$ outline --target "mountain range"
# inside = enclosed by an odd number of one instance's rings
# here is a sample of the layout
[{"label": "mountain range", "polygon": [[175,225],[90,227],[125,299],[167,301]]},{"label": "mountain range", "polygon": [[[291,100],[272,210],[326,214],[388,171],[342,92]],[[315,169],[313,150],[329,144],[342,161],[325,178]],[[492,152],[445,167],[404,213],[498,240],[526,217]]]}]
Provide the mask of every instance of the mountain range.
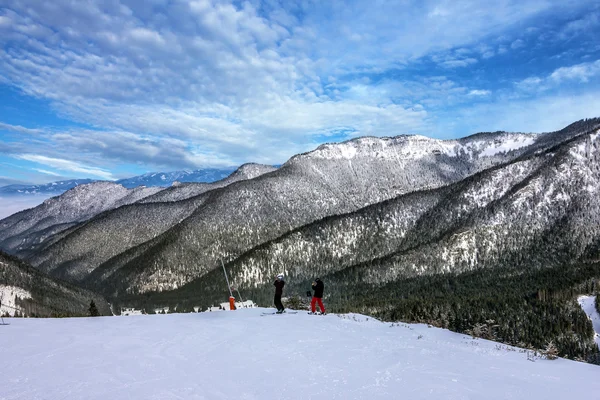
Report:
[{"label": "mountain range", "polygon": [[[327,282],[327,300],[338,309],[358,310],[390,319],[425,320],[460,331],[491,319],[490,307],[498,307],[496,314],[506,313],[504,325],[493,325],[503,341],[539,345],[550,336],[559,341],[566,354],[581,356],[593,352],[589,323],[572,309],[573,293],[596,288],[595,283],[600,276],[600,205],[597,198],[600,187],[600,118],[578,121],[559,131],[540,134],[497,132],[481,133],[452,141],[405,135],[386,138],[363,137],[340,143],[325,144],[310,152],[294,156],[279,168],[248,164],[218,182],[175,184],[168,188],[129,188],[113,183],[97,182],[77,187],[36,207],[0,221],[0,248],[23,258],[43,272],[104,294],[114,304],[141,306],[176,305],[181,309],[218,304],[227,291],[223,276],[222,261],[235,287],[259,303],[270,303],[273,277],[281,272],[286,275],[288,295],[303,293],[317,275]],[[532,314],[535,308],[545,310],[543,316]],[[522,315],[530,315],[530,326],[523,322]],[[554,323],[561,327],[557,333],[550,328]]]},{"label": "mountain range", "polygon": [[[79,186],[31,210],[22,212],[0,221],[0,246],[7,251],[23,256],[44,272],[80,283],[89,278],[112,294],[119,292],[140,293],[175,289],[215,269],[221,261],[232,262],[260,244],[281,247],[281,241],[304,250],[305,243],[294,238],[304,232],[300,228],[313,230],[315,222],[325,217],[355,212],[368,215],[356,223],[354,214],[340,221],[344,237],[337,239],[351,247],[328,242],[319,236],[315,244],[337,254],[350,254],[348,262],[357,263],[387,257],[394,266],[400,254],[432,243],[443,248],[435,253],[448,271],[462,267],[470,257],[457,257],[452,245],[442,245],[443,234],[453,229],[465,231],[453,239],[462,243],[489,232],[478,231],[484,224],[469,230],[462,220],[476,217],[472,214],[498,202],[506,193],[528,182],[545,182],[544,186],[531,189],[535,193],[550,187],[569,192],[550,165],[559,157],[563,163],[577,161],[572,149],[560,157],[549,151],[557,146],[570,146],[577,137],[588,150],[580,158],[592,153],[596,142],[585,132],[594,131],[597,119],[572,125],[560,132],[541,135],[499,132],[479,134],[458,140],[442,141],[419,136],[400,136],[392,138],[361,138],[338,144],[325,144],[311,152],[294,156],[279,169],[252,166],[260,170],[245,173],[251,165],[242,167],[228,178],[211,184],[184,184],[162,189],[156,187],[128,189],[116,183],[100,182]],[[294,275],[307,276],[313,273],[301,259],[320,269],[337,262],[336,258],[312,259],[286,247],[276,259],[262,264],[265,271],[244,270],[247,282],[264,283],[280,269]],[[382,222],[374,228],[378,236],[363,232],[376,216]],[[352,251],[352,246],[360,246],[366,240],[369,253]],[[501,221],[506,222],[517,214],[503,210]],[[422,261],[412,267],[413,271],[428,272]],[[358,227],[350,231],[346,226],[351,222]],[[399,277],[409,272],[404,267]],[[542,174],[534,180],[533,173]]]},{"label": "mountain range", "polygon": [[[216,268],[221,257],[229,261],[260,244],[275,239],[289,231],[324,217],[348,212],[414,191],[444,186],[496,165],[504,163],[523,153],[534,141],[534,135],[499,133],[494,135],[478,135],[456,141],[442,141],[416,136],[403,136],[392,138],[360,138],[347,143],[323,145],[311,152],[293,157],[279,169],[248,179],[242,179],[212,190],[206,190],[205,185],[191,185],[199,190],[189,197],[189,185],[167,189],[174,194],[165,199],[160,191],[156,201],[141,200],[99,214],[51,238],[27,257],[33,264],[52,275],[77,282],[92,281],[116,293],[126,288],[126,293],[140,293],[175,289]],[[20,236],[15,242],[15,225],[2,221],[0,229],[11,234],[2,234],[3,246],[22,243]],[[18,251],[26,252],[31,249],[18,245]]]},{"label": "mountain range", "polygon": [[[225,179],[238,168],[230,167],[228,168],[207,168],[191,171],[187,170],[167,172],[153,172],[129,178],[121,179],[113,182],[129,189],[141,186],[152,187],[168,187],[175,183],[190,182],[198,182],[209,183]],[[34,195],[49,196],[47,195],[57,196],[77,186],[97,182],[96,180],[88,179],[71,179],[42,184],[26,185],[28,184],[13,184],[0,187],[0,196],[30,196]]]},{"label": "mountain range", "polygon": [[153,172],[130,178],[122,179],[114,182],[128,188],[134,188],[140,186],[152,186],[167,187],[176,182],[199,182],[208,183],[222,180],[226,178],[238,168],[229,166],[228,168],[206,168],[192,171],[188,170],[169,172]]},{"label": "mountain range", "polygon": [[0,187],[0,196],[10,197],[11,196],[28,196],[39,195],[44,196],[59,195],[79,185],[82,185],[94,182],[92,179],[74,179],[68,180],[58,181],[46,184],[31,185],[21,184],[13,184]]}]

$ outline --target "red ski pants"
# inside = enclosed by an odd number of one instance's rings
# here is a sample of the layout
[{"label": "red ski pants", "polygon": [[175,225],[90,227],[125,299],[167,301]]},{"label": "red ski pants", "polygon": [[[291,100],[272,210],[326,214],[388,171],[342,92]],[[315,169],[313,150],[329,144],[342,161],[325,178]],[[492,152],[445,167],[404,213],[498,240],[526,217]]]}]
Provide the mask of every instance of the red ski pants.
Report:
[{"label": "red ski pants", "polygon": [[311,309],[313,313],[316,311],[316,303],[318,303],[322,313],[325,313],[325,309],[321,298],[312,297],[311,304]]}]

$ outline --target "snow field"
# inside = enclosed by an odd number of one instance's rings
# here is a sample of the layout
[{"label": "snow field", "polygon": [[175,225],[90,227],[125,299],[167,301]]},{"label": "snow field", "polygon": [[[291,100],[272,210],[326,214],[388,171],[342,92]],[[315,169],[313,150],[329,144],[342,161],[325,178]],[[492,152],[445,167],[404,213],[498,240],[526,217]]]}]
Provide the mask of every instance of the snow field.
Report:
[{"label": "snow field", "polygon": [[251,308],[242,310],[205,313],[62,319],[13,319],[10,326],[1,327],[0,400],[113,399],[237,399],[241,400],[288,399],[539,399],[595,398],[600,392],[600,367],[562,359],[528,361],[526,354],[499,344],[419,324],[413,325],[384,323],[357,314],[312,316],[303,312],[260,317],[265,308]]}]

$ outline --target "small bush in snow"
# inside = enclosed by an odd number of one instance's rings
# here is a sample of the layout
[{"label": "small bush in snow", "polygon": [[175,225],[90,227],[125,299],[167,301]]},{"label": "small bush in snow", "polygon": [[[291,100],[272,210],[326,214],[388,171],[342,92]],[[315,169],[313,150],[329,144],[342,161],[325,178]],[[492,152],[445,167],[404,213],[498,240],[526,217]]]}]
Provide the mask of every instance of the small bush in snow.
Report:
[{"label": "small bush in snow", "polygon": [[283,299],[284,306],[287,308],[295,310],[305,310],[309,308],[309,303],[305,298],[298,296],[290,296],[290,297]]},{"label": "small bush in snow", "polygon": [[553,341],[550,341],[547,345],[545,349],[542,353],[548,360],[554,360],[558,358],[558,350],[556,346],[554,345]]}]

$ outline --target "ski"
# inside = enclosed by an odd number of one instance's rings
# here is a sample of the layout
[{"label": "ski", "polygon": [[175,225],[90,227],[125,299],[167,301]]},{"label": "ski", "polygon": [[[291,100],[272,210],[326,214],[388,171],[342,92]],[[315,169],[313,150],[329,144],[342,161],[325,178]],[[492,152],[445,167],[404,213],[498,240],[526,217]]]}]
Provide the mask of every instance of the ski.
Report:
[{"label": "ski", "polygon": [[271,315],[282,314],[296,314],[299,312],[295,311],[285,311],[282,313],[273,312],[269,313],[265,312],[261,313],[261,316]]}]

